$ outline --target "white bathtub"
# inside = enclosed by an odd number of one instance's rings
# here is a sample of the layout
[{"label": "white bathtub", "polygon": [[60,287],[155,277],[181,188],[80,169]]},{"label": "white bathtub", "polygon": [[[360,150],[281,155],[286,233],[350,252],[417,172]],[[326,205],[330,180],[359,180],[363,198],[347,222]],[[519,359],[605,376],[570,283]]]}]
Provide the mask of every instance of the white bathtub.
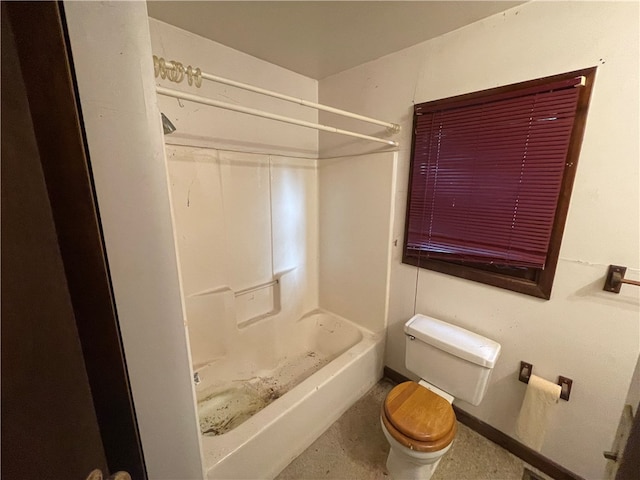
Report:
[{"label": "white bathtub", "polygon": [[[201,436],[206,475],[210,479],[272,479],[320,435],[346,410],[382,377],[384,336],[364,329],[347,320],[324,311],[316,311],[298,320],[281,341],[278,360],[257,368],[255,360],[245,361],[246,355],[231,353],[196,370],[202,381],[196,389],[202,420],[210,410],[219,408],[210,402],[225,402],[225,395],[235,395],[239,389],[269,386],[274,389],[273,401],[232,429],[216,435],[220,431],[205,422],[203,429],[210,433]],[[306,370],[311,376],[300,378],[300,370]]]}]

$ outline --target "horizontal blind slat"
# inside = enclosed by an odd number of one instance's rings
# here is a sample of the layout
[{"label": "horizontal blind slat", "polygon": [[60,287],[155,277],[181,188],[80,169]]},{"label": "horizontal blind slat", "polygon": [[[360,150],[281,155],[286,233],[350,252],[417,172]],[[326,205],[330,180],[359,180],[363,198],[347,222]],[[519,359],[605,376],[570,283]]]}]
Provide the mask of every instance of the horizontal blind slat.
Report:
[{"label": "horizontal blind slat", "polygon": [[411,173],[407,248],[419,249],[422,254],[442,256],[449,258],[481,258],[489,262],[499,261],[543,268],[554,218],[576,106],[577,92],[575,88],[565,88],[571,81],[558,90],[526,92],[522,95],[503,95],[489,101],[458,102],[448,106],[437,107],[431,113],[424,108],[415,108],[417,113]]}]

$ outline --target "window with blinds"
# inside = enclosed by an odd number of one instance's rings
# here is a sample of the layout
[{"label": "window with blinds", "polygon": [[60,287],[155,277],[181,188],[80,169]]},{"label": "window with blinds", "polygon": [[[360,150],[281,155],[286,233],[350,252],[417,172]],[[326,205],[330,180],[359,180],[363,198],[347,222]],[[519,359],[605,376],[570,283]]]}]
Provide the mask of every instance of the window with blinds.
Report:
[{"label": "window with blinds", "polygon": [[575,171],[595,69],[589,69],[417,105],[414,110],[414,126],[403,262],[549,299]]}]

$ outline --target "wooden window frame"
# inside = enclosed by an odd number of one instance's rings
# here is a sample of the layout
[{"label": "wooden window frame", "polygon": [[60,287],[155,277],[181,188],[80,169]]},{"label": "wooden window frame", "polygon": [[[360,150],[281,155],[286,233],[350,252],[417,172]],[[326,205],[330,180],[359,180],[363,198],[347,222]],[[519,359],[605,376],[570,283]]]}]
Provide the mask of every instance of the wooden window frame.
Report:
[{"label": "wooden window frame", "polygon": [[[519,83],[424,103],[414,107],[414,117],[410,172],[405,223],[405,237],[403,247],[403,263],[494,286],[544,299],[550,298],[573,186],[586,123],[586,119],[595,77],[596,67],[589,68]],[[585,85],[581,87],[564,170],[546,261],[544,269],[528,268],[512,269],[461,261],[451,261],[413,256],[407,254],[407,245],[411,196],[411,184],[415,152],[417,116],[415,112],[418,107],[446,106],[451,103],[498,95],[522,89],[534,87],[578,76],[585,76]]]}]

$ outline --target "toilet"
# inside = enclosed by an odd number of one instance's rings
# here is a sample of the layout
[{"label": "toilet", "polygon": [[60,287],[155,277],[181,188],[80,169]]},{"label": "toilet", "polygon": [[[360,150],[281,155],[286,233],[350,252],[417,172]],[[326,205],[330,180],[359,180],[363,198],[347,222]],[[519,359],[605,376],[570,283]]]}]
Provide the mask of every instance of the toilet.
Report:
[{"label": "toilet", "polygon": [[450,449],[457,431],[457,424],[452,405],[453,399],[459,399],[478,406],[485,395],[491,373],[499,356],[501,347],[497,342],[459,327],[418,313],[405,324],[406,346],[406,368],[420,377],[419,383],[410,381],[399,384],[389,392],[382,405],[380,418],[383,432],[391,446],[386,465],[393,480],[429,480],[443,455]]}]

